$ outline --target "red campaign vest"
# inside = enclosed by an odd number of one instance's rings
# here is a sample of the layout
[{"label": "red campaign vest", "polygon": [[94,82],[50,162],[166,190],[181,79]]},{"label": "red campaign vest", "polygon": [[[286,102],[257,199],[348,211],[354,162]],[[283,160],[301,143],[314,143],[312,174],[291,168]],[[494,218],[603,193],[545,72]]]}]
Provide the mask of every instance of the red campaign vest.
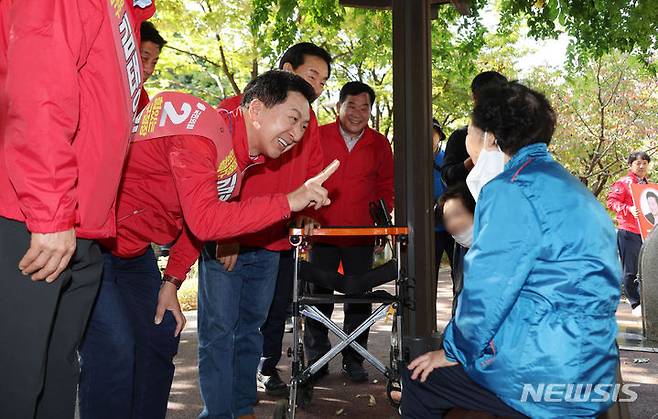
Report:
[{"label": "red campaign vest", "polygon": [[137,39],[133,30],[133,24],[131,15],[126,9],[124,0],[106,0],[108,5],[108,12],[111,23],[116,53],[121,67],[123,91],[125,95],[128,114],[131,115],[131,120],[136,116],[142,84],[142,65],[138,50]]},{"label": "red campaign vest", "polygon": [[[189,94],[177,92],[163,92],[154,97],[144,109],[139,118],[139,122],[131,142],[138,142],[173,136],[199,136],[211,140],[217,149],[217,184],[218,198],[224,202],[239,195],[242,173],[239,169],[232,142],[230,137],[234,131],[232,114],[228,113],[228,121],[218,114],[213,107],[201,99]],[[228,142],[226,138],[227,131],[230,136]]]}]

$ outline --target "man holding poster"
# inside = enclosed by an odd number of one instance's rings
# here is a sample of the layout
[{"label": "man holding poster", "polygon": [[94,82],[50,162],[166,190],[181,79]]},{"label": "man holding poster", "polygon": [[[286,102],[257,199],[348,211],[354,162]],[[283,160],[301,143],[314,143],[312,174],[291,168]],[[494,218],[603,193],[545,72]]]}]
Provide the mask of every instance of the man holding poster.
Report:
[{"label": "man holding poster", "polygon": [[[649,154],[643,152],[632,152],[628,158],[629,170],[628,174],[617,181],[613,184],[607,199],[607,205],[609,209],[615,212],[618,228],[618,246],[623,268],[623,282],[625,293],[632,308],[634,316],[641,316],[640,299],[640,291],[636,280],[639,254],[642,243],[641,231],[646,232],[646,228],[641,229],[641,223],[649,223],[645,216],[644,208],[638,200],[634,200],[633,188],[642,184],[645,189],[648,183],[647,177],[650,160]],[[646,204],[647,209],[650,204]]]},{"label": "man holding poster", "polygon": [[637,217],[640,229],[640,234],[643,242],[646,240],[649,234],[653,229],[658,220],[658,184],[632,184],[631,187],[632,196],[634,204],[638,210],[638,215]]}]

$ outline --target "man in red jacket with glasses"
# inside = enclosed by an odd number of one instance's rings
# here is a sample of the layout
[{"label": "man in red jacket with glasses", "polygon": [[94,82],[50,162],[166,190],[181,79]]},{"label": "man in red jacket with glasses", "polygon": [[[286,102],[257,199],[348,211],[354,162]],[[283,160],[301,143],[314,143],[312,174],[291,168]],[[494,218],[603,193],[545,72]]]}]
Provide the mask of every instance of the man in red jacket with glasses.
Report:
[{"label": "man in red jacket with glasses", "polygon": [[[338,107],[339,116],[336,122],[320,127],[325,162],[337,159],[342,165],[325,185],[332,197],[332,206],[319,211],[319,221],[326,226],[364,226],[373,225],[368,204],[383,199],[390,211],[393,205],[394,190],[393,181],[393,158],[390,143],[385,137],[368,126],[375,95],[372,87],[357,81],[345,84],[340,91]],[[374,244],[372,239],[364,238],[317,239],[311,254],[312,262],[329,271],[336,271],[341,261],[345,274],[359,275],[368,271],[372,266]],[[317,321],[307,319],[304,339],[309,361],[314,362],[324,355],[331,347],[327,328]],[[343,370],[351,381],[362,382],[369,378],[363,366],[363,357],[350,348],[343,351]],[[371,304],[345,304],[344,330],[349,335],[371,314]],[[311,284],[311,292],[315,294],[334,293],[330,290]],[[333,305],[326,304],[317,306],[326,316],[331,317]],[[367,331],[355,340],[366,349],[368,335]],[[316,379],[328,373],[328,365],[317,373]]]},{"label": "man in red jacket with glasses", "polygon": [[73,418],[78,372],[77,350],[100,280],[102,260],[96,240],[113,236],[115,232],[115,199],[143,80],[138,51],[140,22],[154,14],[152,0],[77,0],[21,1],[3,0],[0,4],[0,246],[0,318],[4,319],[0,338],[0,417],[16,419],[31,418]]}]

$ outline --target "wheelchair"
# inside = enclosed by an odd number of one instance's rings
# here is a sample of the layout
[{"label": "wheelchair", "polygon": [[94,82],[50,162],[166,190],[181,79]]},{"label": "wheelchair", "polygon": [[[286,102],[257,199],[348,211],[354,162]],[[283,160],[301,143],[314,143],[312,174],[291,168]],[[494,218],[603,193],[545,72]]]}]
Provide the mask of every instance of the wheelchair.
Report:
[{"label": "wheelchair", "polygon": [[[401,252],[405,251],[408,240],[408,227],[383,226],[378,227],[336,227],[315,229],[311,236],[304,235],[303,229],[294,228],[289,231],[289,238],[294,254],[294,275],[292,308],[293,328],[293,343],[287,354],[292,358],[291,378],[289,386],[289,398],[276,404],[274,419],[295,419],[296,408],[304,408],[311,403],[313,396],[312,376],[346,348],[351,347],[387,378],[387,395],[400,388],[400,369],[403,361],[402,344],[402,309],[407,303],[408,279],[400,260]],[[303,255],[309,244],[319,237],[373,237],[389,237],[392,259],[362,275],[347,275],[323,270],[304,260]],[[369,317],[348,335],[335,323],[318,309],[318,305],[328,303],[368,303],[376,306]],[[339,340],[324,356],[312,363],[307,363],[304,355],[303,332],[302,324],[305,318],[312,319],[326,326]],[[385,364],[358,343],[356,339],[378,321],[382,321],[392,315],[390,358]],[[314,295],[308,292],[307,283],[312,283],[339,293],[327,295]],[[381,289],[370,291],[374,288],[391,282],[395,284],[393,293]]]}]

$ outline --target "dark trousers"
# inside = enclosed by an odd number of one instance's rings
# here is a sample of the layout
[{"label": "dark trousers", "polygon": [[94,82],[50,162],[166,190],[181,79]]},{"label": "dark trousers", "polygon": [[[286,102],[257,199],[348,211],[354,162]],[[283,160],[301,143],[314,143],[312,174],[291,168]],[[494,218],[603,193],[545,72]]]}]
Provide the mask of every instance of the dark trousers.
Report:
[{"label": "dark trousers", "polygon": [[79,393],[81,419],[146,418],[164,418],[167,410],[167,404],[174,373],[173,359],[177,352],[179,337],[174,336],[176,322],[170,311],[166,311],[162,322],[158,325],[154,324],[159,291],[162,281],[153,251],[150,247],[144,255],[133,258],[120,258],[104,252],[104,268],[102,281],[80,352],[81,364],[81,373]]},{"label": "dark trousers", "polygon": [[[435,231],[435,262],[436,260],[435,274],[433,279],[434,283],[433,289],[434,291],[434,297],[432,301],[436,301],[437,297],[437,293],[438,275],[443,254],[445,252],[448,258],[451,268],[453,267],[453,256],[455,244],[453,237],[446,231]],[[453,289],[455,288],[454,281],[454,276],[453,279]],[[452,270],[451,275],[452,277]]]},{"label": "dark trousers", "polygon": [[[365,273],[372,268],[373,246],[363,246],[341,247],[319,244],[314,246],[311,255],[311,261],[319,267],[328,271],[336,271],[342,261],[344,273],[358,275]],[[309,360],[313,361],[318,359],[330,350],[331,346],[328,335],[328,329],[320,323],[311,319],[306,319],[306,327],[304,335],[304,342]],[[343,329],[348,335],[369,317],[372,312],[372,304],[344,304],[344,324]],[[343,351],[343,358],[344,362],[354,361],[359,363],[363,362],[363,357],[349,347]],[[333,294],[334,291],[309,283],[310,293],[315,294]],[[334,308],[334,304],[321,304],[316,307],[330,318]],[[367,349],[368,330],[357,338],[356,342]]]},{"label": "dark trousers", "polygon": [[640,304],[640,293],[639,286],[636,280],[638,268],[638,260],[642,242],[641,235],[619,229],[617,237],[618,245],[623,271],[623,282],[625,293],[633,309]]},{"label": "dark trousers", "polygon": [[19,271],[18,264],[30,246],[31,235],[26,228],[25,224],[0,217],[0,418],[23,419],[39,418],[56,419],[70,419],[74,417],[79,368],[77,351],[101,279],[102,261],[99,245],[89,240],[77,240],[77,249],[69,265],[54,283],[34,282]]},{"label": "dark trousers", "polygon": [[261,332],[263,336],[263,351],[259,368],[260,372],[265,375],[273,375],[281,358],[282,350],[282,344],[285,331],[285,322],[289,315],[289,309],[292,302],[294,261],[293,256],[293,250],[280,252],[279,268],[274,295],[265,324],[261,328]]},{"label": "dark trousers", "polygon": [[460,408],[468,410],[486,412],[506,418],[526,418],[522,414],[508,406],[493,393],[485,389],[470,379],[463,369],[461,365],[436,369],[429,375],[425,383],[421,383],[420,380],[411,380],[409,371],[406,367],[402,369],[403,388],[401,410],[403,419],[440,419],[453,408]]}]

